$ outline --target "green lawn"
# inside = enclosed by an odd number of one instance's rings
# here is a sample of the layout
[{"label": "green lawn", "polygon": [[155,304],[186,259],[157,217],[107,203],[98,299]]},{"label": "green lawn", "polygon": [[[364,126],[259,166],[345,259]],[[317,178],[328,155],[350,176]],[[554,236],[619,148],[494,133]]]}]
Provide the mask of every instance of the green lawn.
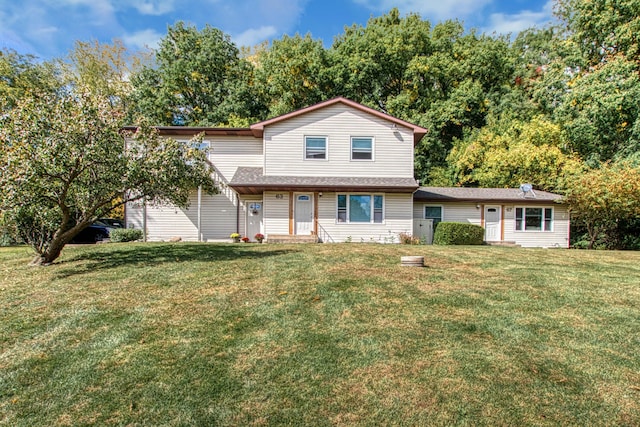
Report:
[{"label": "green lawn", "polygon": [[[32,255],[26,248],[0,248],[0,426],[82,425],[629,425],[640,425],[640,253],[520,249],[488,247],[438,247],[361,244],[312,245],[166,244],[112,244],[66,248],[59,264],[44,268],[26,266]],[[401,255],[425,255],[427,268],[400,267]]]}]

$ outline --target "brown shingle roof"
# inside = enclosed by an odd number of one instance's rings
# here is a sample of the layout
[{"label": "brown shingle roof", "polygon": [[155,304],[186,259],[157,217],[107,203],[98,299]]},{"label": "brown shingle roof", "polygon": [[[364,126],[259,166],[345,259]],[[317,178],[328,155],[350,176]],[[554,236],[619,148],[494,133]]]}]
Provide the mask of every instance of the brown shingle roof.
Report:
[{"label": "brown shingle roof", "polygon": [[533,194],[524,194],[520,189],[510,188],[476,188],[454,187],[420,187],[414,194],[414,201],[432,201],[436,202],[457,201],[488,202],[503,202],[508,203],[513,202],[540,203],[561,202],[562,197],[561,195],[539,190],[533,190]]},{"label": "brown shingle roof", "polygon": [[252,167],[239,167],[229,184],[233,188],[240,194],[258,194],[265,190],[284,191],[312,190],[317,191],[373,191],[396,192],[413,192],[418,186],[417,182],[412,178],[351,177],[326,177],[304,176],[264,176],[262,168]]}]

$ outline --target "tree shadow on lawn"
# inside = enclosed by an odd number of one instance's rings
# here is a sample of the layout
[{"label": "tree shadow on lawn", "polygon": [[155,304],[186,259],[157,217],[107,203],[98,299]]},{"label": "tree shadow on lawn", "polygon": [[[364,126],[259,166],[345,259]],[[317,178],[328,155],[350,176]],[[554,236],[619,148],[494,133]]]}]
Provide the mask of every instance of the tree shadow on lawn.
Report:
[{"label": "tree shadow on lawn", "polygon": [[[63,268],[57,274],[58,278],[63,278],[98,270],[107,270],[120,267],[146,267],[168,263],[211,262],[217,262],[241,259],[258,259],[282,255],[300,251],[296,249],[282,249],[254,250],[255,245],[230,244],[181,243],[142,243],[114,248],[110,244],[107,250],[83,251],[55,264]],[[72,266],[68,264],[77,264]]]}]

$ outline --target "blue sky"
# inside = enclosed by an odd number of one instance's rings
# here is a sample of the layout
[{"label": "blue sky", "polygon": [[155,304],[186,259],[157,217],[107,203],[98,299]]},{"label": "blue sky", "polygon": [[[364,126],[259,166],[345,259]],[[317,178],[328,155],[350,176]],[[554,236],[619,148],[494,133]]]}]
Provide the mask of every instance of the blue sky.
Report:
[{"label": "blue sky", "polygon": [[236,44],[251,46],[263,41],[280,38],[283,34],[308,33],[324,41],[325,46],[330,46],[335,36],[341,34],[346,25],[365,24],[370,17],[386,13],[393,7],[398,7],[402,15],[415,11],[433,23],[452,18],[463,20],[466,29],[474,28],[491,33],[514,34],[532,26],[544,26],[552,20],[552,0],[547,0],[0,0],[0,48],[10,48],[24,54],[33,54],[44,59],[63,56],[72,49],[74,40],[110,42],[116,38],[124,41],[125,45],[133,50],[146,47],[156,47],[158,42],[166,33],[167,26],[181,20],[201,28],[207,24],[219,28],[231,36]]}]

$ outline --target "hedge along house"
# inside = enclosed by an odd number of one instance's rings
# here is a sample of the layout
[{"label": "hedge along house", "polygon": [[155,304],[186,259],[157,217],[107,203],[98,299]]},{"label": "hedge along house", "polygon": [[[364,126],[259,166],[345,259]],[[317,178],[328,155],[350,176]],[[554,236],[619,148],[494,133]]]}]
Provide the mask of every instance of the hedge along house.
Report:
[{"label": "hedge along house", "polygon": [[267,241],[313,241],[332,242],[353,241],[398,242],[400,233],[411,233],[413,226],[413,194],[419,185],[413,177],[414,145],[427,133],[425,129],[343,98],[337,98],[240,129],[169,127],[158,127],[160,135],[185,140],[199,133],[204,133],[204,141],[209,147],[209,159],[220,194],[210,196],[194,191],[187,209],[169,206],[128,205],[125,213],[127,226],[145,229],[147,241],[168,240],[175,237],[191,241],[211,241],[227,239],[233,231],[253,239],[257,233],[265,234]]},{"label": "hedge along house", "polygon": [[490,243],[502,243],[513,244],[525,247],[556,247],[565,248],[569,247],[570,216],[567,206],[561,203],[561,195],[537,190],[500,188],[421,187],[414,193],[414,235],[430,235],[422,229],[442,221],[470,223],[482,226],[485,230],[485,242]]},{"label": "hedge along house", "polygon": [[236,232],[254,241],[257,233],[265,235],[268,242],[286,241],[337,242],[399,242],[400,232],[425,237],[428,243],[432,238],[432,225],[440,221],[470,222],[486,228],[485,241],[508,241],[523,246],[568,247],[569,216],[566,207],[558,203],[560,196],[538,191],[533,194],[524,194],[516,189],[420,188],[413,176],[414,147],[428,130],[343,98],[336,98],[243,128],[158,127],[160,135],[186,141],[198,134],[203,133],[213,176],[221,193],[212,196],[193,191],[188,209],[165,205],[128,204],[125,211],[126,226],[143,229],[147,240],[228,241],[230,234]]}]

